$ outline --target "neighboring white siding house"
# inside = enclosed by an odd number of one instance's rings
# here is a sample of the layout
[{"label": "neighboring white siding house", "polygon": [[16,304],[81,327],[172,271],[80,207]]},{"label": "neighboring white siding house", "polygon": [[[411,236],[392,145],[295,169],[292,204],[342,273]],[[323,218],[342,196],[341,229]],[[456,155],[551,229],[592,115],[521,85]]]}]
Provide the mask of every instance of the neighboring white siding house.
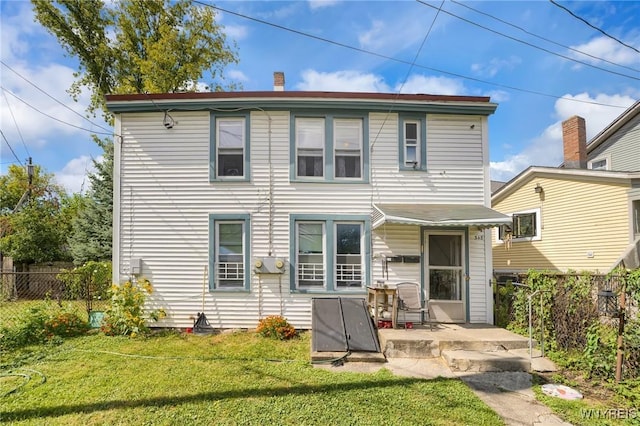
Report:
[{"label": "neighboring white siding house", "polygon": [[311,328],[311,299],[317,297],[366,297],[366,287],[381,281],[390,286],[403,281],[419,282],[438,320],[492,323],[490,227],[510,221],[507,217],[490,210],[488,119],[497,106],[484,97],[281,91],[107,96],[107,105],[115,116],[114,226],[113,280],[120,283],[139,273],[155,285],[151,303],[166,310],[169,316],[158,325],[172,327],[191,327],[198,312],[203,310],[214,328],[253,328],[264,315],[282,314],[297,328]]}]

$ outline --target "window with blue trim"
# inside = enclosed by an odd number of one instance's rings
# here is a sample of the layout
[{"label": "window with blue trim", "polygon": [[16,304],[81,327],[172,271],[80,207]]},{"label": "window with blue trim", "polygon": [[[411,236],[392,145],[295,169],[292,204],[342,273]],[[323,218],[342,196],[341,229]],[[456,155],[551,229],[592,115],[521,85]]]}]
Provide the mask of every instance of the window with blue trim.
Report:
[{"label": "window with blue trim", "polygon": [[294,264],[292,283],[292,289],[303,291],[338,291],[361,290],[365,287],[366,283],[367,260],[365,254],[368,243],[365,231],[368,222],[364,220],[332,219],[321,220],[314,217],[307,219],[303,217],[297,218],[292,218],[294,234],[292,257]]},{"label": "window with blue trim", "polygon": [[212,114],[211,125],[212,130],[211,139],[210,168],[211,166],[211,180],[249,180],[249,115],[225,115],[227,114],[215,115]]},{"label": "window with blue trim", "polygon": [[210,263],[210,289],[221,290],[243,290],[249,288],[249,273],[247,264],[249,239],[248,235],[249,219],[243,215],[235,217],[224,215],[210,215],[210,241],[212,253]]},{"label": "window with blue trim", "polygon": [[426,127],[424,117],[415,115],[406,115],[400,114],[399,119],[399,168],[402,170],[426,170]]},{"label": "window with blue trim", "polygon": [[311,181],[362,182],[368,179],[367,123],[364,117],[343,116],[328,114],[320,116],[292,115],[292,180]]}]

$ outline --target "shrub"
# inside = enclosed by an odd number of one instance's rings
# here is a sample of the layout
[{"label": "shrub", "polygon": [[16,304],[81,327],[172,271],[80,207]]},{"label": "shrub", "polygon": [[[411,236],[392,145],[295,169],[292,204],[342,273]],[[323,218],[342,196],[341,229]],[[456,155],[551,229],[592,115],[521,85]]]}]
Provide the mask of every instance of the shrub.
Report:
[{"label": "shrub", "polygon": [[151,284],[147,279],[139,278],[134,282],[128,281],[120,285],[112,285],[110,292],[110,306],[106,311],[101,330],[108,336],[123,335],[133,337],[148,334],[150,330],[146,323],[148,318],[156,321],[166,316],[164,310],[160,309],[147,313],[145,312],[144,307],[147,295],[152,293],[153,289]]},{"label": "shrub", "polygon": [[76,313],[70,312],[60,312],[46,319],[44,326],[44,330],[45,334],[48,338],[52,338],[53,336],[66,337],[73,337],[85,334],[89,329],[89,323],[80,318]]},{"label": "shrub", "polygon": [[297,335],[295,328],[289,324],[285,317],[275,315],[266,317],[260,320],[256,331],[263,337],[285,340],[293,338]]},{"label": "shrub", "polygon": [[69,270],[63,269],[57,278],[65,284],[65,290],[67,298],[76,299],[85,299],[87,302],[87,310],[91,310],[91,304],[92,300],[106,300],[109,296],[109,290],[112,282],[111,273],[112,269],[111,262],[105,262],[89,261],[83,265]]},{"label": "shrub", "polygon": [[13,349],[28,345],[44,343],[61,338],[82,335],[88,331],[89,325],[74,311],[69,308],[49,302],[26,308],[19,317],[19,321],[10,327],[4,327],[0,329],[0,350]]}]

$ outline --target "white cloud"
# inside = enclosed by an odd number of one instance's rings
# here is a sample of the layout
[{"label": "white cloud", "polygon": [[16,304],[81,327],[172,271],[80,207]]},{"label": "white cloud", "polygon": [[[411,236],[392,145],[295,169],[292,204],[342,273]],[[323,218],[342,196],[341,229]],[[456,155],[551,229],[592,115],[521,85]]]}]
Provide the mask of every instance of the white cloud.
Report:
[{"label": "white cloud", "polygon": [[389,92],[389,87],[380,76],[370,73],[362,73],[357,71],[347,70],[325,73],[312,70],[306,70],[302,72],[302,81],[296,85],[297,90],[310,91],[340,91],[363,92]]},{"label": "white cloud", "polygon": [[242,71],[238,70],[230,70],[226,72],[226,73],[229,78],[233,80],[238,80],[236,81],[244,82],[249,81],[249,78]]},{"label": "white cloud", "polygon": [[471,65],[471,70],[477,75],[484,77],[495,77],[498,72],[505,70],[510,71],[514,69],[522,63],[522,59],[517,56],[513,55],[508,58],[492,58],[488,63],[475,63]]},{"label": "white cloud", "polygon": [[[592,56],[586,56],[574,51],[569,51],[570,56],[589,63],[601,63],[601,61],[592,57],[601,58],[614,63],[627,66],[640,64],[640,55],[631,49],[605,36],[601,36],[593,39],[586,43],[580,45],[570,46],[574,49],[586,53]],[[635,36],[633,40],[622,40],[626,43],[640,49],[640,36]]]},{"label": "white cloud", "polygon": [[[617,94],[613,95],[599,94],[592,98],[587,92],[575,95],[568,94],[556,101],[554,107],[557,120],[546,128],[541,135],[532,139],[521,152],[514,154],[499,162],[491,162],[491,179],[496,180],[508,181],[529,166],[559,166],[563,161],[562,136],[561,122],[575,115],[583,117],[586,123],[587,142],[621,114],[624,110],[635,102],[635,97]],[[620,108],[606,106],[602,104],[619,106]]]},{"label": "white cloud", "polygon": [[358,40],[361,47],[366,48],[374,49],[380,47],[380,45],[385,43],[385,37],[386,29],[384,21],[375,20],[371,23],[371,27],[367,30],[363,32],[358,35]]},{"label": "white cloud", "polygon": [[[464,95],[466,91],[465,87],[461,80],[445,77],[427,76],[414,74],[410,76],[402,87],[401,93],[418,93],[425,94],[448,95]],[[400,83],[394,89],[395,93],[400,90]]]},{"label": "white cloud", "polygon": [[[63,168],[61,171],[54,173],[56,182],[61,185],[70,193],[83,193],[87,191],[91,185],[87,175],[95,172],[95,168],[91,156],[83,155],[69,161]],[[96,160],[99,162],[104,159],[100,157]]]},{"label": "white cloud", "polygon": [[338,0],[309,0],[308,2],[311,10],[314,10],[322,8],[331,7],[341,2]]},{"label": "white cloud", "polygon": [[242,25],[224,25],[223,31],[227,37],[237,41],[242,40],[246,38],[249,32],[247,27]]}]

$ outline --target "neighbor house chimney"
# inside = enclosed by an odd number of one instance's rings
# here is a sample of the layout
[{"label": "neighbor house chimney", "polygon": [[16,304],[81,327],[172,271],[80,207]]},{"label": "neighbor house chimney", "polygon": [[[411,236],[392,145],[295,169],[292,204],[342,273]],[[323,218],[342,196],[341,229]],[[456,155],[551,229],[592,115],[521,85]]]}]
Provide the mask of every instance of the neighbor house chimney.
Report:
[{"label": "neighbor house chimney", "polygon": [[284,91],[285,79],[284,72],[274,72],[273,76],[274,80],[274,91]]},{"label": "neighbor house chimney", "polygon": [[562,127],[564,158],[564,167],[567,168],[582,169],[586,168],[587,158],[586,151],[586,128],[584,118],[578,116],[574,116],[562,122]]}]

